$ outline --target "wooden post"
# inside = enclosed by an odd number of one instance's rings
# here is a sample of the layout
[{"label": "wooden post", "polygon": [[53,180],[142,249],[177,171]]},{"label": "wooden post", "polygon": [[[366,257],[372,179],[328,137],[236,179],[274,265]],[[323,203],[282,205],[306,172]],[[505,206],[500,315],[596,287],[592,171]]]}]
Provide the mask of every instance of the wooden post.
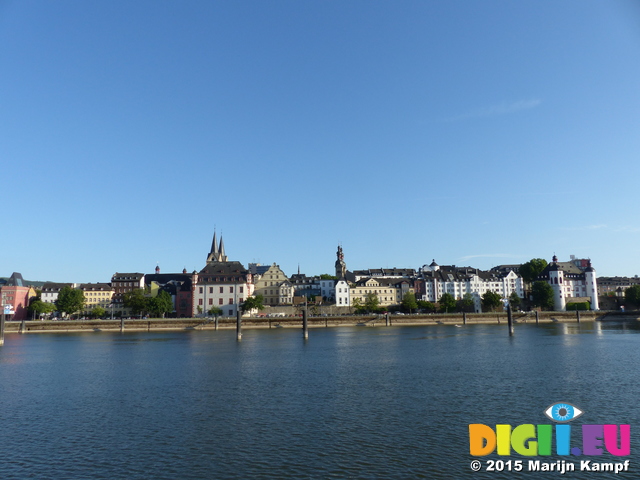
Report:
[{"label": "wooden post", "polygon": [[236,322],[236,326],[237,340],[240,341],[242,337],[242,332],[241,327],[242,329],[241,320],[241,312],[240,308],[237,308]]},{"label": "wooden post", "polygon": [[580,311],[578,310],[576,310],[577,320],[578,323],[580,323]]},{"label": "wooden post", "polygon": [[466,325],[467,321],[467,317],[466,312],[463,312],[463,324]]},{"label": "wooden post", "polygon": [[218,315],[215,315],[214,318],[214,323],[215,327],[214,327],[217,332],[218,328]]},{"label": "wooden post", "polygon": [[508,327],[509,325],[509,335],[512,336],[514,335],[513,321],[512,316],[511,306],[507,304]]},{"label": "wooden post", "polygon": [[386,326],[390,326],[391,325],[390,318],[390,314],[388,311],[386,314]]},{"label": "wooden post", "polygon": [[3,309],[2,314],[0,321],[0,346],[4,345],[4,341],[5,323],[5,317],[4,304],[0,307]]},{"label": "wooden post", "polygon": [[20,335],[21,334],[25,332],[26,328],[25,320],[22,320],[19,331]]},{"label": "wooden post", "polygon": [[303,310],[303,336],[305,340],[308,339],[308,317],[307,319],[308,314],[307,310],[307,306],[305,304],[305,308]]},{"label": "wooden post", "polygon": [[535,311],[536,321],[536,325],[540,324],[539,323],[539,314],[538,310]]},{"label": "wooden post", "polygon": [[120,328],[120,332],[123,333],[125,329],[125,324],[124,317],[121,317]]}]

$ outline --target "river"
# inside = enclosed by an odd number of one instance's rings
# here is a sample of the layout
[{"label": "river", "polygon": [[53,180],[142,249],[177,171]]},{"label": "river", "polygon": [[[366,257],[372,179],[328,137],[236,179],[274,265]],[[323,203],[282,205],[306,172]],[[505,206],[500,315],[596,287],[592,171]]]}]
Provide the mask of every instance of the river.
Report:
[{"label": "river", "polygon": [[[566,478],[637,478],[640,472],[638,435],[640,386],[638,380],[640,330],[636,323],[584,322],[580,324],[517,324],[514,337],[509,337],[506,325],[317,328],[304,341],[300,329],[245,330],[239,343],[233,330],[119,333],[39,334],[8,334],[0,352],[0,479],[266,479],[557,478],[560,473],[487,472],[488,460],[528,460],[521,455],[480,457],[482,472],[472,472],[468,424],[552,424],[543,412],[551,404],[568,401],[585,412],[571,424],[578,430],[581,424],[631,424],[631,456],[618,458],[607,453],[589,460],[612,462],[631,461],[628,473],[574,472]],[[577,465],[586,457],[553,457],[534,457],[547,463],[562,459]]]}]

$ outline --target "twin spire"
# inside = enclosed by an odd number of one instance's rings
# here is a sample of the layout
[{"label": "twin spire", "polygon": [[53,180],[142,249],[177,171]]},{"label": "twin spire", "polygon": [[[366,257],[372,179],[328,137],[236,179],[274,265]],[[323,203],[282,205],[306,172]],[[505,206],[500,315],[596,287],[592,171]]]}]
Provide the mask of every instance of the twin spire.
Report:
[{"label": "twin spire", "polygon": [[222,235],[218,245],[217,239],[217,235],[214,230],[214,233],[211,250],[207,258],[207,264],[211,263],[222,262],[227,262],[227,257],[225,254],[224,245]]}]

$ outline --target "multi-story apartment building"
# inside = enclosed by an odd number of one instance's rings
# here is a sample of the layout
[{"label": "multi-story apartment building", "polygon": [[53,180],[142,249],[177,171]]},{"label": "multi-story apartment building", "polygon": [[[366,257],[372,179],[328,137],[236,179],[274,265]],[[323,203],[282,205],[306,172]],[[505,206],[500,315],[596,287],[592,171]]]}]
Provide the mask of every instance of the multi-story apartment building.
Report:
[{"label": "multi-story apartment building", "polygon": [[114,293],[114,290],[110,284],[106,283],[89,283],[85,284],[81,284],[77,287],[84,292],[85,302],[83,310],[83,315],[90,315],[95,307],[102,307],[109,313],[113,312],[115,307],[112,302]]},{"label": "multi-story apartment building", "polygon": [[265,270],[262,274],[254,278],[255,289],[254,294],[263,296],[263,302],[265,306],[285,305],[289,305],[293,303],[294,289],[292,284],[286,275],[277,264],[273,263],[270,267]]},{"label": "multi-story apartment building", "polygon": [[41,301],[48,303],[55,303],[58,297],[60,290],[67,286],[71,288],[75,288],[79,285],[75,283],[61,283],[45,282],[41,288]]},{"label": "multi-story apartment building", "polygon": [[457,300],[462,299],[466,294],[470,294],[474,301],[474,308],[476,312],[481,312],[481,297],[489,290],[499,294],[502,298],[507,299],[514,291],[522,298],[524,294],[524,282],[514,269],[505,269],[489,271],[483,271],[470,267],[440,266],[434,260],[431,264],[422,267],[420,276],[415,280],[416,298],[435,303],[446,293],[450,294]]},{"label": "multi-story apartment building", "polygon": [[238,261],[229,261],[225,253],[223,241],[218,244],[214,233],[212,247],[207,259],[207,264],[193,279],[193,315],[207,315],[210,310],[215,307],[221,309],[224,316],[235,316],[240,306],[253,292],[252,274]]},{"label": "multi-story apartment building", "polygon": [[382,307],[400,304],[405,294],[409,292],[415,292],[409,279],[387,278],[362,278],[351,286],[349,293],[350,305],[354,305],[354,302],[358,302],[362,305],[364,305],[369,294],[374,294],[378,297],[379,305]]},{"label": "multi-story apartment building", "polygon": [[113,289],[113,302],[115,310],[120,312],[125,316],[127,313],[123,303],[123,295],[126,293],[135,289],[144,289],[145,284],[144,281],[144,274],[140,273],[116,273],[112,276],[111,285]]}]

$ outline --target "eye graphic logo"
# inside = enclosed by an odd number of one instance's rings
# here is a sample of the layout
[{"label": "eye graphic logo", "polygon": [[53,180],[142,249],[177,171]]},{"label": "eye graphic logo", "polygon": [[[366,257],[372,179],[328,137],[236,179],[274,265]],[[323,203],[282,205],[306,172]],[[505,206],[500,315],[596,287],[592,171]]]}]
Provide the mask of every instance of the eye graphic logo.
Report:
[{"label": "eye graphic logo", "polygon": [[580,409],[574,405],[567,403],[562,402],[553,404],[547,408],[544,412],[545,415],[553,421],[560,423],[564,423],[569,422],[581,416],[584,412]]}]

